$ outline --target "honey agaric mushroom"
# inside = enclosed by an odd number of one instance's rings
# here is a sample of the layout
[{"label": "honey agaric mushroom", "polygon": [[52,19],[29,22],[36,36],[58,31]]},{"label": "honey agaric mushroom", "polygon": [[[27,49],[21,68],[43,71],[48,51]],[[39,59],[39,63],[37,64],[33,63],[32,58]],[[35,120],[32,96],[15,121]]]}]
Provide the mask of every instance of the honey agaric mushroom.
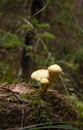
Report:
[{"label": "honey agaric mushroom", "polygon": [[31,74],[31,79],[38,81],[39,81],[43,78],[49,79],[50,77],[49,71],[45,69],[40,69],[36,71]]},{"label": "honey agaric mushroom", "polygon": [[49,65],[48,70],[50,74],[50,81],[52,81],[52,80],[54,76],[54,75],[58,75],[62,72],[62,68],[58,65],[56,64],[54,64],[50,66]]},{"label": "honey agaric mushroom", "polygon": [[42,85],[41,91],[42,93],[46,93],[47,89],[48,89],[49,81],[47,78],[44,78],[40,80],[40,82]]}]

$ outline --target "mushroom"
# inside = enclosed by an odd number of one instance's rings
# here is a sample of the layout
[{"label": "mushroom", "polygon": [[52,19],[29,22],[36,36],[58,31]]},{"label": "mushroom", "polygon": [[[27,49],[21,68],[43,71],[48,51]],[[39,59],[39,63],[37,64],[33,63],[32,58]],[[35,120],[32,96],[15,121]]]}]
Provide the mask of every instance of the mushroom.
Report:
[{"label": "mushroom", "polygon": [[46,93],[47,89],[48,89],[49,81],[47,78],[44,78],[40,80],[40,82],[42,85],[41,91],[42,93]]},{"label": "mushroom", "polygon": [[51,82],[54,76],[54,74],[58,75],[62,72],[62,68],[58,65],[56,64],[54,64],[50,66],[49,65],[48,70],[50,74],[50,80]]},{"label": "mushroom", "polygon": [[49,71],[45,69],[40,69],[36,71],[31,74],[31,79],[38,81],[39,81],[43,78],[49,79],[50,77]]},{"label": "mushroom", "polygon": [[48,70],[44,69],[40,69],[36,71],[31,74],[31,79],[33,80],[40,81],[40,82],[42,85],[41,92],[44,93],[45,93],[48,87],[50,75]]},{"label": "mushroom", "polygon": [[60,74],[62,71],[61,67],[59,65],[55,64],[50,66],[49,66],[47,70],[45,69],[40,69],[36,71],[31,74],[31,79],[34,80],[39,81],[42,85],[41,92],[44,93],[47,91],[48,87],[48,86],[53,79],[55,73],[56,74]]}]

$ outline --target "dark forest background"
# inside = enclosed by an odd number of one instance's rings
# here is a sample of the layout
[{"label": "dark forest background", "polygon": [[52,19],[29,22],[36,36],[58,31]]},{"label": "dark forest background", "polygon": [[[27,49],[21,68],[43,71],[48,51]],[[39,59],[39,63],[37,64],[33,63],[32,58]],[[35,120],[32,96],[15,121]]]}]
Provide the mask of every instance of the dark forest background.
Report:
[{"label": "dark forest background", "polygon": [[[0,61],[1,59],[0,66],[0,81],[2,82],[4,81],[11,82],[20,78],[24,72],[24,79],[28,78],[30,74],[33,70],[34,69],[42,67],[45,67],[50,64],[55,62],[61,65],[64,69],[64,73],[70,73],[71,78],[76,82],[77,86],[82,86],[83,84],[82,77],[83,79],[82,71],[83,73],[83,16],[83,1],[81,0],[69,0],[71,1],[66,0],[54,1],[56,0],[50,1],[43,1],[43,2],[42,6],[40,4],[40,8],[42,7],[42,10],[40,10],[40,14],[36,15],[36,13],[34,16],[34,11],[37,12],[37,10],[33,10],[35,6],[32,7],[32,0],[28,0],[22,1],[24,0],[7,0],[5,1],[1,0],[0,5]],[[22,51],[23,48],[26,48],[29,59],[29,61],[26,61],[27,63],[27,67],[24,66],[25,70],[22,72],[23,67],[22,62],[22,55],[23,55]],[[27,34],[29,31],[32,37],[30,43],[26,43],[29,45],[25,47],[24,47],[25,45]],[[32,27],[33,25],[34,29]]]}]

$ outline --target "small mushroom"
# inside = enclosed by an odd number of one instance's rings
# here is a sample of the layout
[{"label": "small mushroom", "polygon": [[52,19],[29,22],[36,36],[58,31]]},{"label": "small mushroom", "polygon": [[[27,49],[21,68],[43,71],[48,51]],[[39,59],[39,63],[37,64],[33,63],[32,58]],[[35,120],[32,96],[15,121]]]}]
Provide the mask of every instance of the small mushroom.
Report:
[{"label": "small mushroom", "polygon": [[48,70],[50,74],[50,80],[51,82],[55,74],[58,75],[62,72],[62,69],[59,65],[55,64],[50,66],[49,65]]},{"label": "small mushroom", "polygon": [[42,93],[46,93],[46,92],[48,88],[49,83],[50,83],[48,79],[44,78],[40,80],[40,82],[42,85],[41,91]]},{"label": "small mushroom", "polygon": [[50,77],[49,71],[45,69],[40,69],[36,71],[31,74],[31,79],[38,81],[39,81],[43,78],[49,79]]}]

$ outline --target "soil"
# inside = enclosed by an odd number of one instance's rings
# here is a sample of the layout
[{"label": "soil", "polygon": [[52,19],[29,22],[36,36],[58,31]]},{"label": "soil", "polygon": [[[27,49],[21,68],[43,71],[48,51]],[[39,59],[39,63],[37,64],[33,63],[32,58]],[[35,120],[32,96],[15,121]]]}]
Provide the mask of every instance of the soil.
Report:
[{"label": "soil", "polygon": [[5,88],[3,84],[1,85],[0,86],[0,129],[3,130],[18,130],[18,128],[30,125],[42,123],[55,122],[64,122],[73,123],[77,118],[77,114],[75,110],[70,103],[63,95],[58,93],[57,91],[53,90],[48,90],[47,93],[43,94],[42,95],[38,89],[36,89],[32,88],[26,84],[14,84],[6,86]]}]

